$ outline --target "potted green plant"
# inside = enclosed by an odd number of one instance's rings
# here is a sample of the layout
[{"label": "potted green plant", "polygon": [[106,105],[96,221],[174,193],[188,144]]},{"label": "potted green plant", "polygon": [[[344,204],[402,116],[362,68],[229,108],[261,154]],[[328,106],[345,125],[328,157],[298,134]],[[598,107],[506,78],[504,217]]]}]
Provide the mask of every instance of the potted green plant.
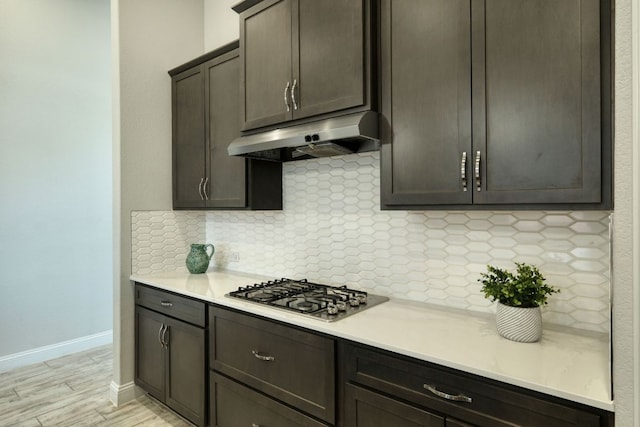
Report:
[{"label": "potted green plant", "polygon": [[535,342],[541,338],[542,332],[541,306],[546,305],[549,294],[561,292],[550,285],[546,284],[546,280],[537,267],[523,263],[516,263],[516,270],[515,274],[506,270],[487,265],[487,273],[481,273],[481,278],[477,280],[482,284],[482,293],[492,301],[498,301],[496,313],[496,326],[500,335],[511,340],[521,342]]}]

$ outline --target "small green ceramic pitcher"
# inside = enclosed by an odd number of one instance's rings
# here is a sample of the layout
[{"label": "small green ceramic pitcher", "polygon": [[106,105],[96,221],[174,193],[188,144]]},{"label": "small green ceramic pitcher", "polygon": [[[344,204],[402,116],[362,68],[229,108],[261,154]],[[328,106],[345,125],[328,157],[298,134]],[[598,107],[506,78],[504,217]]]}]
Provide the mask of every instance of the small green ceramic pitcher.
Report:
[{"label": "small green ceramic pitcher", "polygon": [[[215,250],[213,244],[191,244],[191,249],[186,259],[186,266],[190,273],[199,274],[206,272],[210,262]],[[207,248],[211,247],[211,251],[210,256],[207,252]]]}]

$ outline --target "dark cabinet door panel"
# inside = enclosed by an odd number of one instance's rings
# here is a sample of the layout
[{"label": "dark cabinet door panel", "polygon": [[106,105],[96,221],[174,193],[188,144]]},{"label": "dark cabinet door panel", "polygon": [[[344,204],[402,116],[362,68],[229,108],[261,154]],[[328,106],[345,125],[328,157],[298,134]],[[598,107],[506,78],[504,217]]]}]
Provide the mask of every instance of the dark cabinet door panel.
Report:
[{"label": "dark cabinet door panel", "polygon": [[293,16],[293,38],[292,59],[293,71],[292,76],[295,81],[295,87],[292,95],[296,102],[293,112],[293,118],[300,118],[343,109],[363,104],[365,96],[364,74],[365,58],[365,15],[364,0],[335,0],[331,1],[299,0],[294,3]]},{"label": "dark cabinet door panel", "polygon": [[[471,129],[470,6],[470,0],[402,1],[384,0],[382,4],[382,54],[381,58],[382,102],[382,145],[381,164],[383,205],[464,204],[472,202]],[[466,181],[469,191],[462,191]]]},{"label": "dark cabinet door panel", "polygon": [[164,350],[161,342],[163,329],[163,322],[164,316],[141,307],[136,307],[135,312],[136,319],[135,326],[135,348],[136,352],[135,363],[135,371],[136,383],[156,398],[160,400],[164,400],[164,394],[166,374],[165,367]]},{"label": "dark cabinet door panel", "polygon": [[204,147],[205,139],[203,123],[204,119],[204,98],[203,94],[204,78],[200,66],[183,72],[172,79],[172,96],[173,167],[173,195],[174,205],[186,208],[193,208],[202,207],[204,202],[200,192],[205,178],[205,152]]},{"label": "dark cabinet door panel", "polygon": [[167,343],[167,354],[168,378],[166,392],[166,403],[177,412],[197,425],[205,425],[205,382],[206,378],[205,355],[205,330],[168,317],[165,321],[168,327],[165,339]]},{"label": "dark cabinet door panel", "polygon": [[476,203],[597,203],[601,201],[601,172],[600,47],[600,0],[488,0],[473,3],[474,126],[474,161],[479,152],[483,188],[473,194]]},{"label": "dark cabinet door panel", "polygon": [[346,388],[346,425],[353,427],[445,427],[445,422],[444,418],[404,403],[350,384]]},{"label": "dark cabinet door panel", "polygon": [[207,75],[206,84],[207,108],[207,136],[209,140],[208,164],[207,168],[209,172],[207,186],[207,207],[243,208],[247,205],[246,158],[228,156],[227,148],[232,141],[240,135],[240,125],[239,110],[240,106],[239,81],[239,65],[238,53],[235,51],[220,58],[205,63],[205,68]]},{"label": "dark cabinet door panel", "polygon": [[291,105],[288,111],[285,99],[289,96],[293,82],[291,78],[291,40],[292,36],[291,21],[291,0],[268,0],[258,6],[256,12],[249,12],[245,18],[240,20],[240,47],[244,61],[241,71],[241,96],[244,100],[241,113],[243,130],[255,128],[285,121],[291,117]]}]

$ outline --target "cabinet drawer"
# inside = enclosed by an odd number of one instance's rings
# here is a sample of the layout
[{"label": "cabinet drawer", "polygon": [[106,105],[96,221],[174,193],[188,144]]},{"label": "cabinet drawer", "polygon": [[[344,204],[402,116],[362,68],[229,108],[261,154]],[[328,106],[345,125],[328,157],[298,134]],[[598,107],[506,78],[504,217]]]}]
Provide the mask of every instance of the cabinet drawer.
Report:
[{"label": "cabinet drawer", "polygon": [[210,308],[210,328],[211,338],[210,365],[214,369],[294,407],[330,423],[335,421],[335,364],[334,341],[314,334],[246,315],[217,308]]},{"label": "cabinet drawer", "polygon": [[269,398],[219,374],[210,372],[210,426],[215,427],[260,426],[296,427],[302,426],[311,427],[326,427],[326,425]]},{"label": "cabinet drawer", "polygon": [[205,327],[205,312],[206,308],[205,303],[154,288],[136,284],[135,289],[135,302],[136,304],[190,323],[198,326]]},{"label": "cabinet drawer", "polygon": [[385,427],[389,426],[398,427],[413,427],[417,426],[434,427],[445,427],[445,417],[435,415],[404,403],[353,385],[347,384],[345,392],[347,403],[345,407],[346,425],[356,427],[365,426],[369,427],[376,426]]},{"label": "cabinet drawer", "polygon": [[[346,345],[341,352],[347,382],[360,384],[439,413],[449,415],[468,423],[485,426],[540,426],[551,427],[588,426],[599,427],[601,423],[601,415],[598,410],[567,402],[567,406],[557,399],[552,398],[548,400],[536,393],[527,394],[482,378],[419,361],[354,346]],[[448,400],[454,396],[460,397],[461,401]]]}]

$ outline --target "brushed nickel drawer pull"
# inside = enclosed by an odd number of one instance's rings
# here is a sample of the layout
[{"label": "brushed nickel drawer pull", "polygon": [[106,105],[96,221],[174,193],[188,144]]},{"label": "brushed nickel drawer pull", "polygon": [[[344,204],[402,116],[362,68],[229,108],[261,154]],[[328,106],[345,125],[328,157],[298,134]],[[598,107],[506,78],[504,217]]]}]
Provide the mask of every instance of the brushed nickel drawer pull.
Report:
[{"label": "brushed nickel drawer pull", "polygon": [[257,359],[265,361],[274,361],[275,359],[275,357],[262,355],[257,351],[256,350],[252,350],[252,353]]},{"label": "brushed nickel drawer pull", "polygon": [[429,391],[433,394],[444,399],[448,400],[468,403],[472,403],[472,398],[466,396],[462,394],[457,395],[453,395],[446,393],[437,390],[435,386],[432,386],[428,384],[423,384],[423,387]]},{"label": "brushed nickel drawer pull", "polygon": [[174,305],[171,302],[167,301],[161,301],[160,304],[162,307],[171,307]]}]

